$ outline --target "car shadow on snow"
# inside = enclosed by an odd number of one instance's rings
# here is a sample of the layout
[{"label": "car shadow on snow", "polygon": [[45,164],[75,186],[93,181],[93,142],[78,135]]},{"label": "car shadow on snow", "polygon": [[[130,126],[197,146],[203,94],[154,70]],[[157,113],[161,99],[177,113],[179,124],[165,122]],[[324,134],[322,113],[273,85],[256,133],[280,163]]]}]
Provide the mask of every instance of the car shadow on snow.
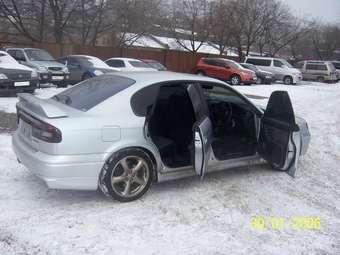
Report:
[{"label": "car shadow on snow", "polygon": [[[164,198],[175,192],[176,194],[184,192],[195,191],[198,189],[209,189],[211,186],[211,191],[216,192],[216,186],[221,188],[222,193],[225,187],[225,186],[233,184],[241,179],[244,180],[261,178],[264,176],[270,176],[281,173],[274,170],[266,164],[251,166],[232,169],[211,173],[204,177],[202,182],[199,177],[195,176],[167,182],[153,184],[148,192],[140,199],[131,203],[141,202],[142,203],[146,203],[155,199],[160,199],[164,194]],[[51,203],[64,206],[81,203],[88,204],[95,202],[103,205],[108,204],[121,204],[121,203],[108,197],[103,195],[101,191],[63,190],[58,190],[48,189],[45,183],[39,178],[32,175],[33,178],[25,182],[26,183],[25,187],[22,187],[25,192],[29,192],[35,199],[39,199],[39,203],[49,205]]]}]

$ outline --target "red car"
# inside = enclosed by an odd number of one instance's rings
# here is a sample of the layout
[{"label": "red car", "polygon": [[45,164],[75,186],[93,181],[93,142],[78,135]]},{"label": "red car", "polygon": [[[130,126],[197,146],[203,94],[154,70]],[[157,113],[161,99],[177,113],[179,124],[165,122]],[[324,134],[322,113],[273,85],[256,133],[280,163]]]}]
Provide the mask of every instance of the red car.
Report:
[{"label": "red car", "polygon": [[242,83],[248,85],[256,83],[257,78],[255,72],[244,68],[241,65],[234,61],[221,58],[201,58],[197,64],[195,68],[195,73],[199,75],[203,75],[219,79],[230,82],[233,85],[238,85]]}]

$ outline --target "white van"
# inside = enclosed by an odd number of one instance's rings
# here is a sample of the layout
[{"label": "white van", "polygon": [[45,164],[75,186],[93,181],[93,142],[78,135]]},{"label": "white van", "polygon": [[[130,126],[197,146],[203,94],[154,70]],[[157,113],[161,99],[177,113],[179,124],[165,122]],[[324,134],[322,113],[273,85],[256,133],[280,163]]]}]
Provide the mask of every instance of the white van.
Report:
[{"label": "white van", "polygon": [[283,83],[287,85],[294,84],[295,84],[302,80],[302,73],[297,69],[291,66],[286,60],[278,58],[258,57],[257,57],[250,56],[246,57],[245,62],[246,63],[252,64],[258,66],[260,69],[273,73],[274,75],[275,80],[279,80],[284,82]]}]

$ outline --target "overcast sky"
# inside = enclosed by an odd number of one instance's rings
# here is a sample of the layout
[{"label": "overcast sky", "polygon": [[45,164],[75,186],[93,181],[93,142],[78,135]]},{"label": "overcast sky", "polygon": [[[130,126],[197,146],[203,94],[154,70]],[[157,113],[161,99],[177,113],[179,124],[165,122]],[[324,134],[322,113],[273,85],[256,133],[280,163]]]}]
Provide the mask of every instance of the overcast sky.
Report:
[{"label": "overcast sky", "polygon": [[311,16],[322,19],[322,21],[327,22],[335,23],[335,22],[339,23],[340,21],[340,0],[283,0],[281,1],[285,2],[293,9],[299,14],[302,16]]}]

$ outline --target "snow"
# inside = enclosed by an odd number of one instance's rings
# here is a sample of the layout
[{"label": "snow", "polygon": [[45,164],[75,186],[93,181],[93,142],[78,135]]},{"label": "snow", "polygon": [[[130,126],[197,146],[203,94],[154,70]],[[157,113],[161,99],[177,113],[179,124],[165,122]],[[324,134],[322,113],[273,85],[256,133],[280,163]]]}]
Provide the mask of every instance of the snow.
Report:
[{"label": "snow", "polygon": [[154,40],[151,36],[146,35],[142,35],[140,36],[136,34],[132,33],[126,33],[125,35],[125,39],[127,42],[127,44],[131,44],[131,46],[137,47],[141,47],[156,48],[158,49],[163,47],[164,46]]},{"label": "snow", "polygon": [[[241,86],[236,87],[257,103],[265,105],[272,91],[277,90],[286,90],[291,97],[296,113],[307,120],[312,136],[310,147],[306,156],[302,158],[295,180],[283,172],[273,171],[266,165],[236,169],[209,175],[201,182],[197,177],[153,185],[148,193],[140,200],[130,203],[121,203],[108,199],[97,192],[48,190],[42,181],[34,176],[18,163],[11,149],[11,135],[0,134],[0,254],[135,254],[340,254],[340,248],[340,154],[340,115],[339,111],[340,95],[340,84],[305,83],[299,86],[271,85]],[[321,230],[293,230],[287,222],[282,230],[253,230],[249,222],[253,216],[276,217],[312,216],[321,218]],[[11,112],[15,107],[16,98],[0,98],[0,106]],[[62,90],[54,88],[37,90],[38,97],[47,97]]]},{"label": "snow", "polygon": [[2,51],[0,51],[0,68],[11,69],[23,70],[28,71],[32,71],[32,69],[26,66],[19,63],[11,56],[6,52]]}]

